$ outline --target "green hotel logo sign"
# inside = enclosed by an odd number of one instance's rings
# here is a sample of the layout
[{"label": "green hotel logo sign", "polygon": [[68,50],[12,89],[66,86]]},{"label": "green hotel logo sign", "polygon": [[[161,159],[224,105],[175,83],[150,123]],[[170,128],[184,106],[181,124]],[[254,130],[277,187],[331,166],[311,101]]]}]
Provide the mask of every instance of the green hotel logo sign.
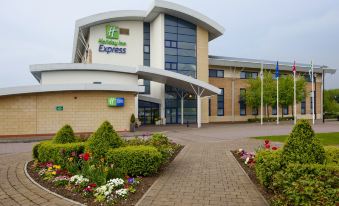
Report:
[{"label": "green hotel logo sign", "polygon": [[62,106],[56,106],[55,109],[57,111],[63,111],[64,107]]},{"label": "green hotel logo sign", "polygon": [[109,107],[123,107],[124,105],[124,98],[120,97],[110,97],[107,99],[107,103]]},{"label": "green hotel logo sign", "polygon": [[106,25],[106,38],[109,39],[119,39],[120,32],[119,27],[112,25]]},{"label": "green hotel logo sign", "polygon": [[107,38],[99,38],[98,42],[99,44],[99,52],[107,53],[108,54],[112,53],[119,54],[125,54],[127,50],[126,46],[126,42],[121,41],[119,40],[120,36],[120,29],[118,26],[112,25],[106,25],[105,28],[106,33],[105,37]]}]

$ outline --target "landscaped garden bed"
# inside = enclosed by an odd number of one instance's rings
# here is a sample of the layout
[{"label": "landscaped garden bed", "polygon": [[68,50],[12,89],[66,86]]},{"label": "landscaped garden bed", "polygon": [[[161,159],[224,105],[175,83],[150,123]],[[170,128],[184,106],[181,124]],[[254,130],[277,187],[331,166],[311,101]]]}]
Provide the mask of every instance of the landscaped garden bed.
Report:
[{"label": "landscaped garden bed", "polygon": [[114,130],[112,126],[109,122],[104,122],[98,130],[87,140],[80,140],[74,136],[73,130],[69,125],[65,125],[56,135],[52,140],[39,143],[33,149],[34,160],[28,163],[27,168],[28,174],[38,183],[42,186],[60,195],[65,197],[87,205],[135,205],[153,183],[159,175],[181,150],[183,146],[170,141],[164,134],[154,134],[147,138],[141,138],[137,137],[127,140],[122,139]]},{"label": "landscaped garden bed", "polygon": [[339,205],[339,148],[332,146],[323,147],[318,139],[315,135],[309,122],[301,119],[293,129],[284,146],[280,148],[272,145],[268,139],[264,141],[264,144],[254,151],[246,151],[240,148],[232,153],[261,193],[271,205],[312,205],[316,206],[321,205]]}]

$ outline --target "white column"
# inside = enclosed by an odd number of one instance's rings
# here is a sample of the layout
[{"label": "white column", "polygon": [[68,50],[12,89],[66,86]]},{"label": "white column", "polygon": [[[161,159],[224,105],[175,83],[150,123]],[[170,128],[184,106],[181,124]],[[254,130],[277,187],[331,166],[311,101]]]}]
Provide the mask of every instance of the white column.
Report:
[{"label": "white column", "polygon": [[182,92],[181,99],[181,124],[184,124],[184,96]]},{"label": "white column", "polygon": [[162,120],[161,124],[162,123],[164,125],[166,124],[165,111],[165,86],[163,83],[161,86],[161,95],[160,100],[161,98],[160,111],[160,117]]},{"label": "white column", "polygon": [[197,96],[197,125],[199,129],[201,126],[201,98],[199,93]]},{"label": "white column", "polygon": [[135,97],[135,109],[134,114],[137,119],[138,117],[138,94],[136,94]]}]

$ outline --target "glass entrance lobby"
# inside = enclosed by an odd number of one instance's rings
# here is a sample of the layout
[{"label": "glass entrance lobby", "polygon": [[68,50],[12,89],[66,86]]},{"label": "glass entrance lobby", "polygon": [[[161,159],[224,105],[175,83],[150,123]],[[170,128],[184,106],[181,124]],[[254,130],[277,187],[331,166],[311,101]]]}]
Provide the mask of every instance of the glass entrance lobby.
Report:
[{"label": "glass entrance lobby", "polygon": [[139,104],[138,109],[138,117],[141,122],[142,126],[143,125],[155,124],[156,119],[159,119],[160,115],[159,110],[159,104],[146,101],[139,100],[138,103]]}]

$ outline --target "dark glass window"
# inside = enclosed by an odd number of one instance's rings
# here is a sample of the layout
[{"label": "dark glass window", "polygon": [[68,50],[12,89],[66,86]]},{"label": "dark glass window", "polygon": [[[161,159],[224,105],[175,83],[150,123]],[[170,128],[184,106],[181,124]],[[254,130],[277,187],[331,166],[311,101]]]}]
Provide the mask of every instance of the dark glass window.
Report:
[{"label": "dark glass window", "polygon": [[240,74],[240,78],[243,79],[256,79],[258,75],[258,72],[251,72],[245,71],[241,71]]},{"label": "dark glass window", "polygon": [[217,115],[220,116],[224,116],[224,88],[220,88],[221,92],[221,94],[218,94],[217,97]]},{"label": "dark glass window", "polygon": [[[316,98],[314,94],[314,98],[313,99],[312,93],[311,91],[310,93],[310,114],[313,114],[313,100],[317,99]],[[315,111],[314,111],[315,113],[317,112]],[[316,103],[315,101],[314,104]],[[315,92],[313,93],[315,94]]]},{"label": "dark glass window", "polygon": [[277,107],[276,106],[272,106],[272,115],[277,115]]},{"label": "dark glass window", "polygon": [[256,107],[252,108],[252,115],[256,115],[254,116],[258,115],[258,108],[254,108]]},{"label": "dark glass window", "polygon": [[242,88],[240,90],[240,99],[239,103],[240,109],[240,114],[241,116],[245,116],[246,114],[246,89]]},{"label": "dark glass window", "polygon": [[283,106],[283,115],[288,115],[289,114],[289,110],[288,106]]},{"label": "dark glass window", "polygon": [[[144,32],[144,50],[143,55],[144,53],[144,58],[143,63],[144,61],[144,66],[150,66],[150,24],[145,22],[143,26]],[[144,80],[145,92],[144,90],[143,94],[150,94],[150,81],[148,80]]]},{"label": "dark glass window", "polygon": [[305,96],[301,102],[301,114],[306,114],[306,101]]},{"label": "dark glass window", "polygon": [[208,111],[210,117],[211,115],[211,100],[209,97],[208,102]]},{"label": "dark glass window", "polygon": [[209,77],[213,77],[224,78],[224,70],[209,69]]}]

